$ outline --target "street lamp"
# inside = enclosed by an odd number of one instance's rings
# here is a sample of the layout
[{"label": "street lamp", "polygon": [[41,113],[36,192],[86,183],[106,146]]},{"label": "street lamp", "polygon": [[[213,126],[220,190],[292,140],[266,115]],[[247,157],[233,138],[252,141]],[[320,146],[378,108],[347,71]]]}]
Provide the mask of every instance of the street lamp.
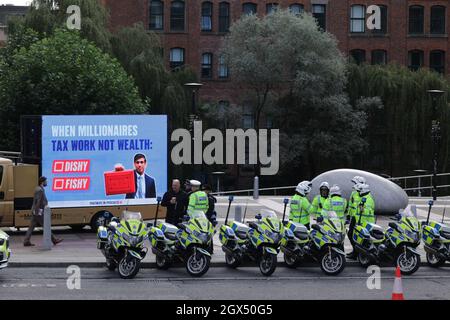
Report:
[{"label": "street lamp", "polygon": [[437,116],[437,101],[444,93],[444,91],[438,90],[429,90],[427,91],[430,96],[432,100],[433,116],[432,121],[431,135],[433,143],[433,180],[432,195],[434,202],[437,198],[437,171],[438,151],[440,139],[441,138],[440,133],[440,123]]},{"label": "street lamp", "polygon": [[192,90],[192,107],[191,111],[193,115],[195,115],[197,114],[196,105],[196,92],[201,88],[202,84],[198,83],[185,83],[184,86],[189,89]]},{"label": "street lamp", "polygon": [[[191,82],[193,83],[185,83],[184,86],[192,91],[192,100],[191,113],[189,116],[189,130],[192,134],[194,130],[194,122],[198,120],[196,104],[196,92],[201,88],[202,84],[201,83],[197,83]],[[197,174],[195,167],[195,157],[193,152],[192,151],[191,157],[191,162],[193,166],[194,176],[198,175]],[[194,136],[194,134],[192,137],[192,143],[195,147]],[[202,162],[201,170],[203,173],[203,160]],[[192,160],[193,158],[194,160],[193,162]],[[202,180],[204,179],[199,179]]]}]

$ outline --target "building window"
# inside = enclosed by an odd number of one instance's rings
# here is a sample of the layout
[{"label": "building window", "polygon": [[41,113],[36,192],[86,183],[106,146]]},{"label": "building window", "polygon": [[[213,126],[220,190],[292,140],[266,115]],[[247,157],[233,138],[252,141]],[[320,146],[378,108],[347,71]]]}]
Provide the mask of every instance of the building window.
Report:
[{"label": "building window", "polygon": [[441,74],[444,74],[445,70],[445,52],[440,50],[435,50],[430,52],[430,69],[435,71]]},{"label": "building window", "polygon": [[170,67],[172,71],[177,70],[183,67],[185,62],[184,59],[184,49],[182,48],[172,48],[170,51]]},{"label": "building window", "polygon": [[431,18],[430,33],[433,34],[445,34],[445,22],[446,8],[443,6],[434,6],[432,7],[431,8]]},{"label": "building window", "polygon": [[219,58],[219,78],[228,78],[229,74],[229,72],[228,67],[226,63],[225,58],[222,54]]},{"label": "building window", "polygon": [[202,78],[212,78],[212,54],[210,53],[205,53],[203,54],[202,55],[201,74]]},{"label": "building window", "polygon": [[385,34],[387,33],[388,25],[388,10],[387,6],[381,5],[377,5],[380,7],[381,15],[381,29],[376,29],[372,30],[373,33],[380,34]]},{"label": "building window", "polygon": [[201,30],[204,31],[211,31],[212,29],[212,18],[213,4],[210,2],[204,2],[202,3],[201,14]]},{"label": "building window", "polygon": [[366,60],[366,54],[365,50],[359,49],[355,49],[350,51],[350,55],[354,63],[359,64],[357,65],[364,63]]},{"label": "building window", "polygon": [[409,9],[409,33],[412,34],[423,34],[424,30],[424,8],[421,6],[410,6]]},{"label": "building window", "polygon": [[410,70],[416,71],[423,66],[424,55],[423,51],[419,50],[413,50],[408,53],[408,66]]},{"label": "building window", "polygon": [[372,53],[372,64],[375,65],[383,65],[387,64],[387,52],[384,50],[373,50]]},{"label": "building window", "polygon": [[227,32],[229,31],[230,21],[230,6],[228,2],[221,2],[219,5],[219,32]]},{"label": "building window", "polygon": [[171,4],[171,12],[170,27],[172,31],[184,31],[185,25],[185,6],[184,2],[180,1],[173,1]]},{"label": "building window", "polygon": [[266,14],[270,14],[274,12],[278,9],[278,4],[276,3],[268,3],[270,4],[266,4]]},{"label": "building window", "polygon": [[365,31],[365,12],[366,10],[364,5],[352,5],[351,8],[350,28],[350,32],[355,33],[364,33]]},{"label": "building window", "polygon": [[326,5],[313,5],[312,8],[312,14],[314,18],[315,18],[320,29],[325,30],[326,30]]},{"label": "building window", "polygon": [[304,12],[304,6],[301,4],[293,4],[289,6],[289,11],[294,14],[297,15],[299,15]]},{"label": "building window", "polygon": [[256,14],[257,12],[257,5],[253,3],[244,3],[243,6],[243,11],[244,15]]},{"label": "building window", "polygon": [[150,24],[149,28],[152,30],[163,30],[163,18],[164,6],[162,1],[156,0],[152,0],[150,6]]}]

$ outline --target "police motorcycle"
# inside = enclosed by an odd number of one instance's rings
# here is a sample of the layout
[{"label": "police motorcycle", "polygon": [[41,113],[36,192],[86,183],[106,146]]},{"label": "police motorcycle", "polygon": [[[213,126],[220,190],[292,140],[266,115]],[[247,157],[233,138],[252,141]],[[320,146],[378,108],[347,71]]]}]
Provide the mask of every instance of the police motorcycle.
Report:
[{"label": "police motorcycle", "polygon": [[[437,222],[433,221],[429,221],[429,216],[433,205],[433,201],[431,199],[428,204],[429,204],[429,208],[427,221],[422,222],[422,238],[424,242],[424,249],[426,253],[426,257],[428,265],[436,268],[444,265],[445,261],[450,261],[450,227],[442,223]],[[443,217],[442,221],[445,219]]]},{"label": "police motorcycle", "polygon": [[149,230],[146,225],[142,222],[142,218],[140,212],[123,211],[121,218],[113,217],[108,226],[99,226],[97,233],[97,248],[101,250],[106,259],[106,265],[109,270],[113,271],[117,268],[120,277],[124,279],[129,279],[134,278],[139,271],[141,262],[146,255],[148,249],[144,246],[144,242],[148,237]]},{"label": "police motorcycle", "polygon": [[230,207],[233,197],[229,197],[229,204],[225,222],[220,229],[219,238],[222,244],[222,249],[225,253],[225,261],[227,266],[231,268],[237,268],[246,259],[257,262],[261,273],[265,276],[269,276],[275,271],[277,264],[277,258],[280,248],[280,243],[283,231],[283,226],[280,220],[272,210],[263,210],[255,216],[257,222],[249,222],[248,225],[235,221],[228,221]]},{"label": "police motorcycle", "polygon": [[[156,257],[156,266],[160,269],[167,269],[175,262],[179,261],[185,263],[186,270],[192,276],[199,277],[205,274],[209,270],[212,252],[212,240],[215,230],[212,224],[201,210],[195,210],[183,217],[183,222],[175,226],[171,224],[163,222],[157,223],[157,215],[155,215],[155,221],[150,230],[150,239],[152,250]],[[160,201],[158,197],[158,206]]]},{"label": "police motorcycle", "polygon": [[10,257],[11,251],[9,247],[9,237],[6,233],[1,230],[0,231],[0,269],[6,268],[8,265],[8,261]]},{"label": "police motorcycle", "polygon": [[345,226],[334,211],[328,211],[322,210],[322,214],[317,219],[317,223],[312,225],[310,231],[302,224],[284,220],[288,199],[284,199],[285,206],[283,216],[284,232],[281,244],[281,250],[284,254],[284,260],[287,266],[291,268],[296,268],[305,259],[310,258],[320,263],[321,270],[327,275],[336,275],[344,270],[346,262],[344,249],[345,231]]},{"label": "police motorcycle", "polygon": [[[359,263],[365,268],[372,264],[379,264],[383,262],[388,262],[400,267],[401,274],[410,275],[417,271],[420,266],[420,255],[416,249],[420,245],[421,231],[420,223],[409,207],[400,211],[392,220],[397,221],[389,223],[385,233],[383,228],[373,223],[361,222],[361,214],[359,220],[354,229],[353,238]],[[364,204],[365,197],[361,200]]]}]

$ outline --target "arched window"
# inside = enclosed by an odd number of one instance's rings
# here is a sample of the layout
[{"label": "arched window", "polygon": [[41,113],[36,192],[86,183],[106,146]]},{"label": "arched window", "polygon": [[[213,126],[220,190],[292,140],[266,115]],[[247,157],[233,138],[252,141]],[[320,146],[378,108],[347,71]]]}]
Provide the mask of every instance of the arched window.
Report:
[{"label": "arched window", "polygon": [[446,8],[443,6],[432,6],[431,9],[430,34],[445,34],[446,26],[445,18],[446,12]]},{"label": "arched window", "polygon": [[179,69],[183,67],[185,63],[184,56],[185,56],[185,52],[184,48],[174,48],[170,49],[170,67],[172,71],[178,70]]},{"label": "arched window", "polygon": [[219,32],[227,32],[229,31],[230,21],[230,6],[228,2],[221,2],[219,5]]},{"label": "arched window", "polygon": [[326,5],[322,4],[314,4],[312,7],[312,14],[313,16],[316,20],[318,25],[321,30],[326,30]]},{"label": "arched window", "polygon": [[228,78],[229,74],[229,70],[225,60],[225,58],[222,54],[219,58],[219,78],[226,79],[224,78]]},{"label": "arched window", "polygon": [[171,4],[171,11],[170,9],[171,14],[170,25],[171,31],[184,31],[185,25],[185,3],[182,1],[173,1]]},{"label": "arched window", "polygon": [[201,30],[204,31],[212,31],[212,16],[213,6],[212,2],[203,2],[201,8]]},{"label": "arched window", "polygon": [[363,5],[353,5],[351,6],[350,27],[350,32],[355,33],[364,33],[365,31],[365,17],[366,7]]},{"label": "arched window", "polygon": [[202,55],[201,74],[202,78],[212,78],[212,54],[210,53],[205,53],[203,54]]},{"label": "arched window", "polygon": [[366,51],[362,49],[354,49],[350,51],[350,56],[356,64],[361,64],[365,62],[366,60]]},{"label": "arched window", "polygon": [[420,68],[423,67],[424,55],[423,51],[421,50],[413,50],[408,52],[408,66],[410,70],[416,71]]},{"label": "arched window", "polygon": [[297,15],[299,15],[304,12],[304,5],[302,4],[291,4],[289,7],[289,11],[294,14]]},{"label": "arched window", "polygon": [[150,4],[150,23],[149,28],[152,30],[163,30],[164,22],[163,23],[163,18],[164,8],[163,1],[157,0],[152,0]]},{"label": "arched window", "polygon": [[253,3],[244,3],[243,6],[243,14],[245,15],[256,14],[257,12],[257,5]]},{"label": "arched window", "polygon": [[424,32],[424,7],[415,5],[409,7],[409,33],[412,34],[423,34]]},{"label": "arched window", "polygon": [[434,50],[430,52],[430,69],[435,71],[441,74],[445,74],[445,52],[441,50]]},{"label": "arched window", "polygon": [[383,65],[387,64],[387,51],[385,50],[373,50],[372,53],[372,65]]},{"label": "arched window", "polygon": [[267,4],[266,5],[266,14],[270,14],[274,12],[278,9],[278,3],[269,3]]}]

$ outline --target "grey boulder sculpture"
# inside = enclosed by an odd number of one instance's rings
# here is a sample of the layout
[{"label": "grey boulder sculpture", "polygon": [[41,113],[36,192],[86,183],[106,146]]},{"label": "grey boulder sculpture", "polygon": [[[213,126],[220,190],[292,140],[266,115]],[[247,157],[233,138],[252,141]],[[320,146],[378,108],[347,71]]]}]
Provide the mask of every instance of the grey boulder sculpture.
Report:
[{"label": "grey boulder sculpture", "polygon": [[371,192],[375,202],[375,213],[383,215],[393,215],[399,212],[400,209],[404,209],[408,204],[408,197],[405,191],[396,184],[387,179],[377,175],[364,171],[352,169],[338,169],[323,173],[316,177],[312,181],[312,190],[308,197],[312,202],[313,197],[319,194],[319,186],[322,182],[327,181],[331,188],[335,183],[339,186],[342,192],[342,196],[349,199],[354,184],[350,180],[355,176],[361,176],[365,178],[367,183],[370,187]]}]

